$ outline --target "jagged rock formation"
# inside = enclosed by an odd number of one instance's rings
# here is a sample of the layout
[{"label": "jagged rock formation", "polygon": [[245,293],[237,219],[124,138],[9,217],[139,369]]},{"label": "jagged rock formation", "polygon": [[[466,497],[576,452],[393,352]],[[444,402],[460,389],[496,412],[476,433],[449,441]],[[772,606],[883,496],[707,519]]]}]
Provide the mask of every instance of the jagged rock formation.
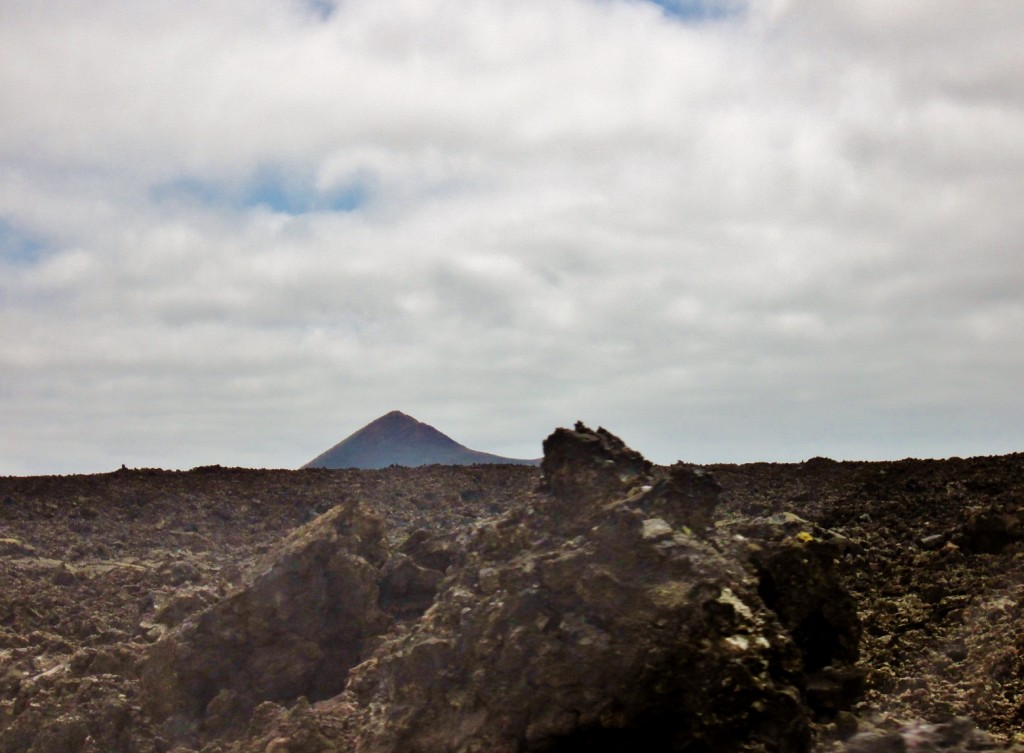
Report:
[{"label": "jagged rock formation", "polygon": [[[249,714],[254,698],[245,673],[260,665],[248,659],[264,640],[264,656],[288,654],[289,632],[313,636],[325,663],[341,630],[330,615],[310,615],[308,624],[283,621],[266,598],[280,592],[297,611],[324,582],[338,562],[325,553],[339,549],[368,560],[379,595],[376,603],[385,615],[378,630],[416,618],[430,602],[441,572],[458,552],[453,542],[439,535],[506,508],[538,485],[539,469],[522,466],[432,467],[334,471],[248,470],[210,466],[187,472],[142,469],[87,476],[0,478],[0,716],[0,753],[228,753],[228,739],[233,753],[251,750],[248,739],[287,710],[288,753],[323,753],[315,730],[302,731],[310,715],[292,693],[305,685],[309,664],[299,661],[296,672],[257,672],[257,680],[277,701],[263,701]],[[337,663],[329,689],[315,680],[303,690],[315,699],[344,684],[345,661]],[[286,589],[270,589],[263,576],[272,565],[295,575]],[[204,609],[225,631],[211,638],[192,626]],[[282,543],[282,539],[312,517],[340,506],[342,511],[321,518]],[[358,594],[349,594],[331,613],[359,610]],[[357,506],[370,506],[387,524],[365,520]],[[399,550],[414,566],[392,553],[382,565],[378,556],[404,541]],[[228,606],[254,618],[244,625]],[[169,634],[168,644],[155,649],[152,643]],[[199,658],[211,664],[207,683]],[[365,544],[351,542],[354,527]],[[140,667],[149,674],[143,693]],[[318,669],[313,678],[332,676]],[[266,753],[264,740],[254,753]]]},{"label": "jagged rock formation", "polygon": [[[387,553],[379,520],[354,503],[343,504],[291,535],[248,584],[175,628],[152,648],[142,668],[143,701],[169,740],[188,743],[241,729],[258,702],[328,698],[344,689],[359,710],[355,737],[358,753],[544,753],[575,750],[732,751],[800,753],[809,745],[812,714],[833,714],[851,700],[843,673],[856,659],[860,625],[830,565],[836,547],[826,545],[827,531],[795,531],[769,522],[728,531],[721,542],[710,524],[722,490],[708,473],[681,464],[661,472],[609,432],[577,424],[574,430],[559,429],[545,442],[544,489],[459,538],[412,534],[398,551]],[[816,696],[807,678],[827,671],[819,689]],[[405,620],[405,629],[391,631],[395,619]]]},{"label": "jagged rock formation", "polygon": [[[369,661],[353,669],[350,689],[373,713],[358,747],[359,753],[428,753],[592,751],[802,751],[808,744],[810,712],[805,698],[807,662],[847,665],[856,658],[856,648],[812,656],[759,594],[760,579],[752,558],[728,557],[678,521],[706,522],[716,489],[713,480],[681,467],[655,480],[650,464],[608,432],[577,425],[574,431],[558,430],[545,442],[544,481],[553,494],[478,528],[466,547],[468,560],[459,572],[447,580],[436,602],[412,631],[381,646]],[[804,604],[803,612],[816,613],[840,590],[829,567],[807,584],[777,577],[773,585],[791,605]],[[832,622],[819,620],[824,642],[841,645],[858,635],[855,610]],[[769,564],[791,551],[801,552],[805,575],[815,568],[801,540],[788,541],[771,531],[764,547],[775,552]],[[656,505],[669,517],[648,517],[644,509]]]},{"label": "jagged rock formation", "polygon": [[435,464],[449,465],[506,464],[536,465],[539,461],[509,458],[469,449],[432,427],[398,411],[392,411],[365,426],[306,464],[303,468],[346,468],[379,469],[394,465],[414,467]]},{"label": "jagged rock formation", "polygon": [[351,501],[338,506],[288,537],[272,557],[259,566],[252,581],[190,620],[155,644],[142,667],[143,702],[155,719],[163,721],[168,738],[184,742],[193,741],[201,723],[209,733],[243,721],[258,702],[288,700],[303,696],[321,699],[342,691],[349,669],[362,658],[366,641],[390,628],[391,621],[380,605],[379,573],[386,560],[381,520]]},{"label": "jagged rock formation", "polygon": [[598,503],[624,495],[630,489],[648,479],[653,465],[635,451],[627,447],[619,438],[602,428],[592,431],[578,421],[574,430],[557,429],[543,442],[544,456],[541,465],[545,483],[555,499],[572,504]]}]

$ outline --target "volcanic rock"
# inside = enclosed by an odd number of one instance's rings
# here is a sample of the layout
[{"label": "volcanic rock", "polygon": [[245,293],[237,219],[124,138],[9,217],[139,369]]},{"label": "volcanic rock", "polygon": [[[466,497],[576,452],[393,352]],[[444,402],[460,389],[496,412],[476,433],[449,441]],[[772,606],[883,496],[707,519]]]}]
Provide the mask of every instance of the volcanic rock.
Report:
[{"label": "volcanic rock", "polygon": [[983,553],[997,553],[1012,544],[1024,541],[1024,509],[1015,505],[1008,509],[1002,505],[994,505],[968,510],[962,527],[961,542],[964,548],[969,551]]},{"label": "volcanic rock", "polygon": [[561,428],[555,430],[543,443],[544,455],[541,465],[545,484],[556,499],[570,504],[577,503],[597,504],[621,497],[631,488],[647,482],[653,465],[637,452],[627,447],[619,438],[600,427],[594,432],[578,421],[573,430]]},{"label": "volcanic rock", "polygon": [[678,527],[684,527],[700,535],[711,525],[720,500],[722,489],[711,473],[679,462],[670,468],[665,476],[649,489],[641,489],[642,496],[633,503],[647,515],[662,515],[670,520]]},{"label": "volcanic rock", "polygon": [[837,564],[847,548],[846,540],[791,514],[758,519],[723,527],[723,532],[746,534],[749,544],[742,556],[752,564],[759,580],[758,591],[765,604],[771,608],[796,641],[803,654],[805,670],[813,672],[837,662],[844,665],[855,663],[859,657],[861,630],[856,603],[840,582]]},{"label": "volcanic rock", "polygon": [[860,732],[836,748],[836,753],[967,753],[999,750],[1018,753],[1024,749],[1019,743],[1005,746],[983,731],[978,729],[969,718],[962,717],[939,723],[930,723],[918,720],[902,724],[890,730],[870,729]]},{"label": "volcanic rock", "polygon": [[0,557],[20,557],[33,556],[35,553],[35,549],[29,545],[16,538],[11,538],[0,538]]},{"label": "volcanic rock", "polygon": [[[810,732],[813,753],[1021,751],[1020,720],[1024,718],[1024,517],[1024,456],[873,463],[816,459],[800,464],[767,463],[659,468],[627,463],[624,474],[593,473],[628,448],[583,426],[561,432],[562,454],[580,461],[549,464],[548,489],[561,466],[567,495],[544,492],[539,470],[524,465],[279,471],[207,467],[188,472],[142,469],[69,477],[0,477],[0,677],[0,753],[350,753],[441,740],[438,746],[533,751],[685,750],[694,753],[752,750],[801,753]],[[294,631],[295,603],[328,614],[303,593],[339,576],[323,574],[333,568],[377,595],[356,659],[342,659],[331,683],[319,683],[333,646],[347,643],[331,616]],[[373,553],[339,530],[316,533],[370,568],[325,555],[314,568],[279,541],[292,529],[337,505],[355,506],[369,504],[388,526]],[[290,562],[308,577],[241,598],[279,563]],[[195,665],[228,657],[206,683]],[[177,703],[167,717],[154,697],[165,690]],[[339,696],[348,662],[362,660]],[[139,667],[171,678],[148,677],[142,689]],[[204,618],[222,631],[203,638]],[[271,662],[250,658],[269,646]],[[410,676],[413,688],[387,686]],[[257,702],[253,689],[278,700]],[[252,613],[252,625],[229,612]],[[351,620],[343,603],[333,613]]]},{"label": "volcanic rock", "polygon": [[422,567],[409,557],[401,554],[391,557],[381,571],[380,590],[380,604],[385,611],[397,618],[418,617],[433,603],[439,581],[444,577],[443,572]]},{"label": "volcanic rock", "polygon": [[360,660],[367,640],[389,628],[392,620],[379,608],[379,569],[386,559],[381,521],[353,502],[340,505],[287,537],[281,547],[266,559],[251,582],[185,622],[154,645],[142,668],[143,701],[151,714],[184,741],[190,738],[205,715],[223,716],[225,706],[244,714],[259,701],[293,699],[301,695],[323,698],[342,690],[349,668]]},{"label": "volcanic rock", "polygon": [[[803,696],[805,656],[779,616],[764,604],[755,570],[662,518],[648,518],[642,508],[647,495],[664,510],[686,516],[695,486],[715,490],[712,481],[675,472],[652,479],[652,466],[610,433],[577,424],[574,430],[558,430],[545,442],[544,481],[553,494],[478,527],[467,544],[468,561],[458,573],[445,581],[435,603],[410,631],[383,644],[368,661],[353,669],[349,688],[373,713],[357,748],[360,753],[428,753],[594,751],[803,751],[809,741],[809,713]],[[830,658],[840,665],[856,656],[838,651]],[[832,581],[810,600],[836,593]],[[780,579],[779,588],[804,586]],[[819,577],[827,582],[833,575],[826,569]],[[706,520],[708,505],[695,517]]]}]

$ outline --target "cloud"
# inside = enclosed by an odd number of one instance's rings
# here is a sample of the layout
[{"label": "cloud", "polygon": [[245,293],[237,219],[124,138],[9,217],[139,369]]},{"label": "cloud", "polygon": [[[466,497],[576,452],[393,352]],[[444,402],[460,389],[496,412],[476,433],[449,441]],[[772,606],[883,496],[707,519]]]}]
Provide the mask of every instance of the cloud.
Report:
[{"label": "cloud", "polygon": [[545,433],[578,418],[604,424],[661,462],[988,453],[1019,449],[1024,220],[1016,206],[1024,181],[1023,9],[998,0],[962,7],[921,2],[754,0],[744,5],[630,0],[315,2],[268,0],[143,4],[106,0],[85,6],[69,1],[5,6],[0,34],[0,399],[7,430],[0,440],[0,472],[91,471],[127,464],[184,467],[206,463],[296,466],[387,409],[401,408],[479,449],[535,457]]}]

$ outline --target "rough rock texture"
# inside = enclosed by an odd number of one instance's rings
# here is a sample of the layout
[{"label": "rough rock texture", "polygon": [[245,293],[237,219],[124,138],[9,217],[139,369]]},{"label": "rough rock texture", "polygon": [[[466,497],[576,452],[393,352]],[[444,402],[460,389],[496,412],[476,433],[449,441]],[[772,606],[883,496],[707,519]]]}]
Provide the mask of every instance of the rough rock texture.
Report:
[{"label": "rough rock texture", "polygon": [[852,542],[793,514],[779,514],[738,521],[723,521],[718,530],[719,536],[730,535],[727,546],[752,568],[758,577],[758,593],[765,605],[771,609],[799,648],[802,658],[805,696],[818,717],[831,717],[851,706],[863,690],[864,671],[856,666],[862,630],[856,603],[841,581],[840,564],[850,549]]},{"label": "rough rock texture", "polygon": [[672,521],[674,525],[689,529],[698,534],[704,534],[712,523],[719,504],[722,490],[713,475],[702,469],[680,463],[675,465],[649,489],[642,489],[644,495],[636,504],[646,515],[664,517]]},{"label": "rough rock texture", "polygon": [[561,428],[554,431],[543,443],[544,454],[542,469],[545,484],[557,500],[571,507],[575,503],[591,505],[623,496],[626,491],[649,478],[653,466],[642,455],[627,447],[619,438],[602,428],[593,431],[578,422],[573,430]]},{"label": "rough rock texture", "polygon": [[400,553],[389,559],[380,574],[380,605],[387,612],[397,618],[414,618],[419,616],[433,603],[439,583],[444,576],[439,570],[423,567],[410,557]]},{"label": "rough rock texture", "polygon": [[[810,728],[814,753],[1022,751],[1024,708],[1024,455],[932,461],[840,462],[817,457],[805,463],[650,467],[607,433],[578,429],[559,432],[562,460],[549,466],[574,493],[557,497],[538,490],[540,470],[517,466],[394,468],[381,471],[265,471],[209,467],[187,472],[141,470],[75,477],[0,478],[0,753],[352,753],[357,747],[384,743],[379,724],[394,713],[403,734],[425,736],[456,718],[425,691],[384,688],[403,666],[419,678],[404,651],[425,644],[418,656],[457,657],[435,673],[445,698],[462,710],[484,698],[486,717],[462,716],[467,729],[501,729],[501,658],[521,644],[552,708],[575,692],[624,699],[590,727],[556,719],[535,705],[518,749],[664,750],[670,724],[658,724],[659,699],[688,679],[659,684],[657,668],[704,661],[713,678],[729,661],[712,653],[716,636],[747,657],[768,656],[769,698],[788,688],[797,710],[777,734],[743,710],[734,715],[737,741],[725,736],[714,714],[732,715],[729,698],[708,687],[709,721],[692,724],[693,699],[676,706],[694,753],[740,750],[791,738],[797,751]],[[176,714],[154,721],[140,701],[139,667],[162,636],[177,636],[267,572],[286,533],[332,508],[364,500],[387,524],[388,559],[370,562],[388,632],[363,642],[370,659],[354,670],[352,689],[328,698],[292,696],[256,703],[238,675],[225,674],[199,715]],[[709,636],[706,652],[691,660],[663,652],[625,688],[612,676],[605,696],[589,676],[607,677],[587,639],[621,630],[643,651],[662,646],[672,625]],[[693,624],[686,594],[655,603],[643,589],[679,581],[673,551],[692,558],[687,582],[736,576],[739,584],[690,599],[707,624]],[[601,548],[635,565],[635,573],[610,569],[632,607],[605,617]],[[630,613],[644,620],[661,609],[667,622],[645,629],[630,623]],[[756,661],[737,684],[741,687],[765,665]],[[539,608],[515,590],[535,587]],[[757,635],[784,638],[765,650]],[[511,706],[505,721],[517,724],[521,706]],[[522,617],[525,627],[518,632],[502,620]],[[609,474],[621,457],[630,471]],[[543,730],[567,730],[542,743]],[[390,710],[375,704],[392,697],[399,703]],[[279,621],[275,637],[292,631]]]},{"label": "rough rock texture", "polygon": [[[0,478],[0,622],[0,753],[166,753],[195,730],[197,719],[154,722],[140,701],[139,664],[154,642],[198,612],[225,598],[267,568],[268,552],[277,551],[288,532],[339,504],[366,503],[388,523],[388,541],[398,543],[415,529],[423,543],[413,560],[422,567],[419,556],[439,562],[458,549],[438,535],[504,509],[539,483],[539,470],[520,466],[394,468],[378,471],[285,471],[236,469],[210,466],[184,472],[143,469],[85,476]],[[222,750],[225,732],[246,734],[246,696],[226,692],[208,706],[201,723],[210,752]],[[400,621],[415,618],[427,597],[423,578],[398,577],[392,578],[383,609]],[[327,718],[320,710],[312,710],[310,719]],[[330,738],[335,722],[323,727]],[[427,582],[439,576],[426,573]]]},{"label": "rough rock texture", "polygon": [[[987,733],[977,729],[971,719],[961,717],[938,723],[919,722],[901,723],[884,722],[877,725],[868,720],[862,729],[847,740],[834,746],[833,753],[971,753],[977,751],[1005,750],[1004,746]],[[1019,751],[1020,747],[1014,746],[1012,750]]]},{"label": "rough rock texture", "polygon": [[294,699],[302,695],[318,699],[341,692],[349,669],[361,659],[368,640],[390,628],[391,620],[379,607],[379,569],[386,559],[381,521],[354,503],[342,504],[290,535],[248,584],[197,615],[160,640],[149,653],[142,668],[143,703],[155,719],[164,721],[169,738],[191,741],[202,721],[208,729],[232,726],[258,702]]},{"label": "rough rock texture", "polygon": [[952,537],[939,535],[940,539],[935,541],[936,547],[928,547],[925,541],[925,548],[937,548],[951,539],[955,539],[963,549],[973,553],[992,554],[1001,552],[1011,546],[1024,541],[1024,505],[1020,499],[1009,504],[980,506],[968,509],[965,513],[965,519],[960,531]]},{"label": "rough rock texture", "polygon": [[[755,571],[678,526],[682,519],[705,528],[718,490],[712,479],[680,467],[654,480],[651,465],[610,433],[577,425],[574,431],[558,430],[545,442],[544,479],[554,498],[536,497],[534,504],[478,527],[467,546],[469,560],[461,571],[446,582],[437,602],[411,632],[385,643],[367,662],[354,669],[350,689],[375,712],[358,746],[359,753],[440,753],[562,751],[802,751],[809,742],[809,715],[803,696],[805,654],[759,595]],[[827,569],[802,597],[780,593],[794,584],[778,579],[779,598],[818,611],[838,587]],[[856,658],[856,648],[832,653],[824,664],[848,662]],[[644,508],[664,511],[666,518],[647,517]]]}]

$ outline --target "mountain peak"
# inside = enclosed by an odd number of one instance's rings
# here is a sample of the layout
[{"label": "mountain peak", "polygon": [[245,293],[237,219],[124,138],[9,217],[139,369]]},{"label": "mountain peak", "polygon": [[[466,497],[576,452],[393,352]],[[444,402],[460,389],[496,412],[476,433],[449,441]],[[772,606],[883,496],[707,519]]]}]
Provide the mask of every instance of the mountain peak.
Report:
[{"label": "mountain peak", "polygon": [[425,425],[412,416],[397,410],[393,410],[368,423],[365,428],[376,425],[401,426],[406,425],[410,426],[421,425]]},{"label": "mountain peak", "polygon": [[375,469],[392,465],[413,466],[436,464],[447,465],[493,464],[538,464],[540,460],[524,460],[504,457],[469,449],[436,429],[398,410],[393,410],[366,425],[308,463],[303,468],[352,468]]}]

